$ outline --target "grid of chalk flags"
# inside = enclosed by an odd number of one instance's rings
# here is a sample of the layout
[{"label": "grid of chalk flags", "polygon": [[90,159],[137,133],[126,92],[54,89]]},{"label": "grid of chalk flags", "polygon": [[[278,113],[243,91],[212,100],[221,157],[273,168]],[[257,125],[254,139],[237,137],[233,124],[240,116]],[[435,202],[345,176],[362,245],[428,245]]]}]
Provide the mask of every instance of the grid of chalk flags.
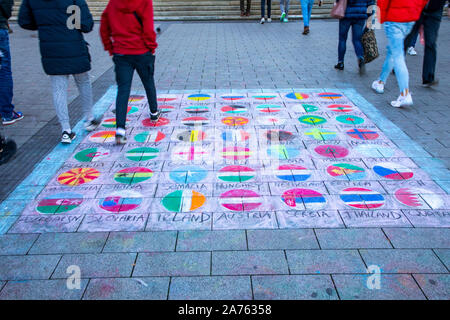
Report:
[{"label": "grid of chalk flags", "polygon": [[83,132],[81,122],[75,127],[79,135],[76,142],[69,146],[58,145],[0,206],[0,233],[190,230],[375,227],[390,226],[417,227],[450,227],[448,170],[418,146],[353,89],[249,90],[228,91],[210,90],[159,93],[157,102],[163,114],[158,122],[150,122],[148,102],[144,92],[136,91],[130,96],[127,117],[127,145],[115,145],[115,88],[111,87],[96,105],[96,112],[104,113],[102,125],[92,133]]}]

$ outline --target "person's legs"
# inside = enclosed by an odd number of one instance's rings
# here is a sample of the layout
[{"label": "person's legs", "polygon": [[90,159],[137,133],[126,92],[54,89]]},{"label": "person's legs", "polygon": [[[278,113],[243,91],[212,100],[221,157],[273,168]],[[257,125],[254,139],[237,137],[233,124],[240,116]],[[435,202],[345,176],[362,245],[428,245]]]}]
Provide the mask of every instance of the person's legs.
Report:
[{"label": "person's legs", "polygon": [[285,1],[286,0],[280,0],[280,9],[281,13],[285,12],[285,3],[284,5]]},{"label": "person's legs", "polygon": [[415,23],[410,33],[409,33],[405,39],[404,44],[404,46],[405,50],[411,47],[415,47],[416,42],[418,37],[420,26],[422,25],[423,21],[423,15],[421,15],[421,17]]},{"label": "person's legs", "polygon": [[346,50],[346,45],[348,33],[351,25],[351,20],[347,18],[343,18],[339,20],[339,32],[338,53],[338,62],[344,62],[344,58]]},{"label": "person's legs", "polygon": [[67,75],[50,75],[51,80],[53,97],[53,101],[57,116],[59,120],[63,132],[65,131],[69,133],[71,132],[70,122],[68,110],[67,99],[68,82],[69,76]]},{"label": "person's legs", "polygon": [[388,39],[391,51],[395,73],[401,94],[404,95],[409,92],[409,75],[407,67],[405,62],[404,49],[404,42],[405,38],[411,30],[414,24],[413,21],[409,23],[391,23],[386,29]]},{"label": "person's legs", "polygon": [[14,105],[12,104],[13,92],[13,82],[11,64],[11,56],[10,51],[8,29],[0,29],[0,51],[3,57],[1,58],[0,79],[0,114],[2,118],[10,118],[14,109]]},{"label": "person's legs", "polygon": [[424,84],[433,83],[435,79],[435,71],[437,56],[437,39],[442,17],[442,11],[438,11],[434,13],[425,14],[423,22],[424,29],[425,45],[425,52],[424,57],[422,78]]},{"label": "person's legs", "polygon": [[314,0],[308,0],[307,10],[308,20],[308,25],[309,27],[309,23],[311,19],[312,9],[314,4]]},{"label": "person's legs", "polygon": [[146,91],[147,98],[149,105],[151,114],[156,114],[158,110],[156,89],[154,79],[154,71],[155,57],[152,53],[148,53],[143,55],[136,57],[136,69]]},{"label": "person's legs", "polygon": [[115,55],[113,58],[115,65],[116,80],[118,88],[118,91],[116,101],[116,127],[118,128],[125,129],[128,104],[129,97],[133,78],[134,68],[130,60],[131,58],[130,56],[122,55]]},{"label": "person's legs", "polygon": [[364,51],[363,46],[361,42],[361,40],[364,30],[366,20],[364,19],[355,19],[351,22],[352,24],[352,40],[355,52],[358,59],[364,59]]},{"label": "person's legs", "polygon": [[271,16],[271,4],[272,0],[267,0],[268,12],[268,17],[270,20]]},{"label": "person's legs", "polygon": [[288,16],[288,14],[290,6],[290,0],[285,0],[285,7],[286,19]]},{"label": "person's legs", "polygon": [[247,15],[249,15],[251,10],[251,0],[247,0],[247,6],[246,11]]},{"label": "person's legs", "polygon": [[90,121],[94,119],[92,110],[93,106],[92,86],[90,80],[89,71],[84,73],[78,74],[73,75],[76,84],[80,93],[82,106],[85,118],[86,121]]},{"label": "person's legs", "polygon": [[300,0],[302,13],[303,19],[304,28],[305,27],[309,27],[309,19],[308,10],[309,0]]},{"label": "person's legs", "polygon": [[265,16],[265,4],[266,0],[261,0],[261,18],[264,18]]},{"label": "person's legs", "polygon": [[245,0],[240,0],[240,6],[241,16],[244,12],[245,14],[245,9],[244,4]]}]

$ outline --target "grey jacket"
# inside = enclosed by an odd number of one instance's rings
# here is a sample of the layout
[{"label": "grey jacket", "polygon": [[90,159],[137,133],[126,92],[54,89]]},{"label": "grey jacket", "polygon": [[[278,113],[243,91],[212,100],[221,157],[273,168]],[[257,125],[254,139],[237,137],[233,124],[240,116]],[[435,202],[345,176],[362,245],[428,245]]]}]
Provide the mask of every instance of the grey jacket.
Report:
[{"label": "grey jacket", "polygon": [[11,17],[12,13],[12,9],[14,2],[14,0],[0,0],[0,29],[7,29],[7,22],[10,17]]}]

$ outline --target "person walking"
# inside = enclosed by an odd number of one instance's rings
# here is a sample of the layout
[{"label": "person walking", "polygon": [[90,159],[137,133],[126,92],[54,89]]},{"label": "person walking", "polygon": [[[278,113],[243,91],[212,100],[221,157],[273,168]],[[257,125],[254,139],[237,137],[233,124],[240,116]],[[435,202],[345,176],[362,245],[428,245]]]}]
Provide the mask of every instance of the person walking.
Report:
[{"label": "person walking", "polygon": [[265,9],[267,3],[267,22],[271,22],[271,0],[261,0],[261,18],[260,23],[263,24],[264,24],[265,20]]},{"label": "person walking", "polygon": [[290,2],[290,0],[280,0],[280,9],[281,13],[280,20],[282,22],[288,22],[288,14]]},{"label": "person walking", "polygon": [[413,29],[410,34],[407,38],[410,38],[410,41],[409,39],[407,43],[406,40],[405,38],[405,43],[406,53],[411,56],[415,56],[417,55],[417,51],[415,49],[416,44],[419,33],[420,25],[418,28],[414,28],[413,26]]},{"label": "person walking", "polygon": [[240,0],[240,5],[241,17],[246,16],[250,16],[251,4],[251,0],[246,0],[246,7],[245,4],[245,0]]},{"label": "person walking", "polygon": [[[312,11],[312,9],[314,4],[314,0],[300,0],[302,13],[303,18],[304,30],[302,34],[305,35],[309,34],[310,30],[310,26],[309,28]],[[321,0],[319,0],[319,1],[319,6],[323,5]]]},{"label": "person walking", "polygon": [[415,24],[412,30],[405,40],[405,47],[410,48],[415,42],[421,26],[423,26],[423,30],[425,45],[422,74],[422,85],[425,87],[430,87],[439,83],[435,78],[435,71],[437,56],[437,42],[438,34],[442,18],[444,7],[447,0],[430,0],[424,9],[419,19]]},{"label": "person walking", "polygon": [[154,79],[155,51],[157,47],[156,36],[154,28],[153,4],[151,0],[110,0],[101,17],[100,33],[104,49],[112,55],[115,66],[116,79],[118,87],[116,102],[116,144],[123,144],[127,142],[126,135],[126,117],[128,104],[134,71],[136,70],[141,80],[146,91],[147,98],[150,108],[150,119],[153,121],[158,121],[162,112],[158,111],[156,91]]},{"label": "person walking", "polygon": [[[68,145],[76,138],[76,134],[71,129],[67,102],[69,75],[72,75],[78,88],[80,96],[85,119],[85,130],[90,131],[95,130],[101,122],[101,118],[95,119],[93,113],[93,105],[92,88],[89,73],[91,66],[91,59],[88,49],[88,45],[82,34],[92,31],[94,24],[93,19],[85,0],[24,0],[20,6],[18,23],[21,27],[28,30],[38,30],[41,57],[43,68],[46,74],[50,76],[53,95],[53,101],[62,130],[61,142]],[[74,5],[79,6],[81,14],[81,22],[79,28],[75,25],[69,29],[67,8]]]},{"label": "person walking", "polygon": [[428,0],[378,0],[377,4],[380,10],[380,21],[384,26],[385,31],[388,42],[386,56],[381,73],[378,79],[372,83],[372,89],[378,93],[384,93],[384,89],[388,76],[394,69],[400,91],[399,97],[395,100],[391,102],[391,106],[396,107],[411,106],[413,102],[411,94],[409,90],[409,73],[405,62],[404,49],[404,41],[406,37],[412,29],[415,22],[419,19],[420,15]]},{"label": "person walking", "polygon": [[3,125],[10,125],[24,118],[22,112],[16,111],[14,105],[12,104],[13,94],[13,82],[11,62],[11,55],[9,41],[9,34],[8,19],[11,17],[14,0],[0,0],[0,113]]},{"label": "person walking", "polygon": [[364,50],[361,41],[368,17],[368,7],[374,4],[374,0],[348,0],[344,18],[339,20],[339,31],[338,54],[338,62],[334,67],[339,70],[344,70],[344,58],[346,51],[346,47],[347,37],[351,26],[352,29],[352,40],[358,63],[360,75],[365,73]]}]

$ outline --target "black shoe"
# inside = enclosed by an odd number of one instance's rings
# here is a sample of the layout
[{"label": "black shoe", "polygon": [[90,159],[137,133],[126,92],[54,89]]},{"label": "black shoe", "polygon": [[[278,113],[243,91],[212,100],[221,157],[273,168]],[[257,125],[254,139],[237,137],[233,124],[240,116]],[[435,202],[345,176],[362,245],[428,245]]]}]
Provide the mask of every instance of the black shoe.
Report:
[{"label": "black shoe", "polygon": [[98,126],[101,124],[102,118],[100,117],[96,119],[94,119],[85,124],[85,130],[89,132],[91,132],[98,128]]},{"label": "black shoe", "polygon": [[365,63],[364,59],[359,59],[358,63],[359,69],[359,73],[360,75],[364,75],[366,72]]},{"label": "black shoe", "polygon": [[115,137],[116,143],[116,144],[121,145],[121,144],[125,144],[127,143],[127,139],[125,135],[121,135],[116,133]]},{"label": "black shoe", "polygon": [[333,67],[336,69],[340,70],[344,70],[344,64],[343,62],[339,62]]},{"label": "black shoe", "polygon": [[431,82],[423,82],[422,86],[426,88],[430,88],[431,87],[439,84],[439,80],[435,79],[437,80],[435,80]]},{"label": "black shoe", "polygon": [[66,131],[65,130],[62,134],[61,142],[64,144],[69,144],[76,138],[76,134],[73,132],[69,133]]},{"label": "black shoe", "polygon": [[161,113],[161,112],[159,109],[157,112],[153,114],[152,112],[150,115],[151,122],[152,121],[156,122],[160,119]]},{"label": "black shoe", "polygon": [[4,140],[4,139],[0,137],[0,165],[7,163],[15,154],[17,149],[17,147],[16,143],[12,140]]}]

